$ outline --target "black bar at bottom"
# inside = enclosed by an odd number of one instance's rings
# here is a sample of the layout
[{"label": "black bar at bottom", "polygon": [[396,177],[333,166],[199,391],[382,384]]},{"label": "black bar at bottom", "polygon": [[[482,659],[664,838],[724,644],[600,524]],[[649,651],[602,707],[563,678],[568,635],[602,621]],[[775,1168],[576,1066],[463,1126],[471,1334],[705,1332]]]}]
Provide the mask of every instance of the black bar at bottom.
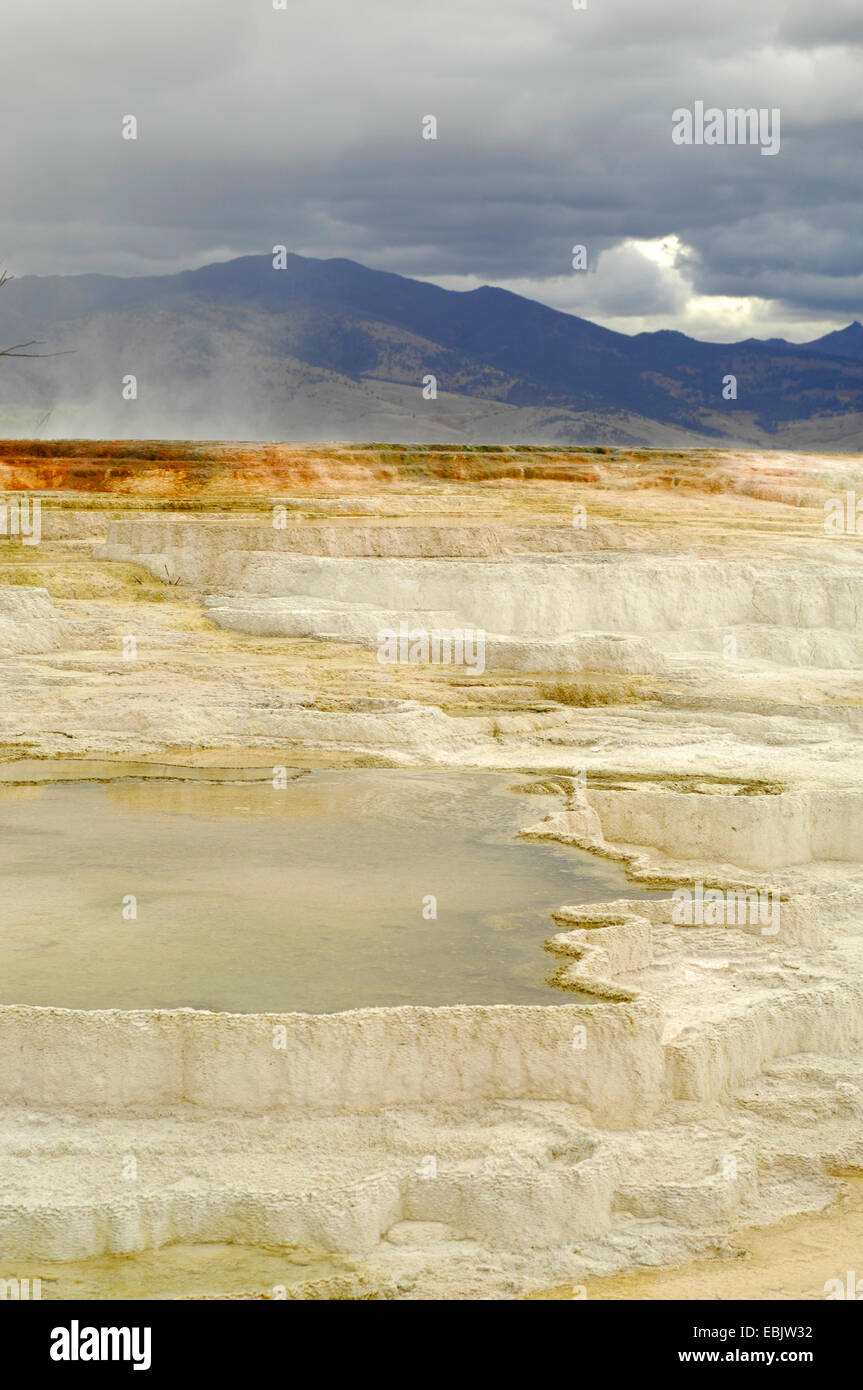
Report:
[{"label": "black bar at bottom", "polygon": [[[371,1379],[375,1363],[382,1379],[390,1380],[396,1368],[385,1352],[395,1334],[407,1337],[427,1376],[439,1354],[451,1373],[460,1363],[462,1345],[468,1366],[475,1357],[506,1356],[514,1334],[539,1336],[532,1356],[545,1360],[552,1336],[557,1369],[570,1352],[575,1376],[588,1370],[584,1358],[610,1375],[644,1370],[698,1372],[707,1365],[726,1371],[757,1366],[763,1373],[803,1366],[821,1376],[857,1362],[862,1322],[856,1308],[842,1308],[841,1301],[675,1302],[624,1302],[573,1300],[566,1304],[533,1304],[522,1325],[514,1324],[511,1300],[506,1325],[476,1325],[452,1325],[453,1341],[438,1311],[433,1322],[416,1302],[405,1301],[381,1322],[370,1308],[326,1315],[320,1307],[306,1316],[295,1301],[49,1302],[4,1302],[0,1309],[4,1362],[19,1377],[31,1371],[55,1377],[136,1374],[140,1378],[180,1372],[213,1373],[222,1381],[232,1375],[300,1374],[307,1383],[317,1365],[328,1382],[342,1349],[347,1369]],[[409,1360],[402,1368],[406,1377],[415,1374]]]}]

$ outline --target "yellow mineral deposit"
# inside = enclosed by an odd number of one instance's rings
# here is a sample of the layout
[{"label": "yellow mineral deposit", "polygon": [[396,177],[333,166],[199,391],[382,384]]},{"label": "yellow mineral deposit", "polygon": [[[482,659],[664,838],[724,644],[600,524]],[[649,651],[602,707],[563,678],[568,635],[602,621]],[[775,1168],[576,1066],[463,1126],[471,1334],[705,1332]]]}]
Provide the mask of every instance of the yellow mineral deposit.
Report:
[{"label": "yellow mineral deposit", "polygon": [[[766,453],[3,441],[0,452],[3,499],[39,503],[38,527],[0,535],[0,1049],[0,1162],[4,1169],[0,1279],[40,1281],[41,1297],[248,1296],[270,1298],[787,1298],[856,1296],[863,1159],[863,686],[863,548],[850,498],[863,493],[860,458]],[[409,634],[384,660],[381,633]]]}]

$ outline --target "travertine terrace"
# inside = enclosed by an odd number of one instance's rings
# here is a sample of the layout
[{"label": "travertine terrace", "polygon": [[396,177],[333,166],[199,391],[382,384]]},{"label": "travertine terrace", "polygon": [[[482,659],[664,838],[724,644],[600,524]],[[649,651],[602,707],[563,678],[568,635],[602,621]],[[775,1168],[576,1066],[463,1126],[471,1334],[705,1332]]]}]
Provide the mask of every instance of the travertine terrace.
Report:
[{"label": "travertine terrace", "polygon": [[[549,952],[578,996],[565,1005],[378,1009],[283,1017],[192,1012],[96,1013],[0,1006],[4,1066],[0,1080],[0,1251],[18,1266],[207,1241],[306,1247],[345,1262],[335,1284],[302,1287],[294,1297],[511,1298],[628,1269],[727,1256],[746,1229],[838,1207],[846,1180],[863,1168],[863,687],[863,545],[852,529],[824,523],[863,483],[860,459],[765,453],[134,444],[0,443],[0,488],[41,502],[41,542],[0,537],[0,741],[6,781],[71,775],[130,758],[182,779],[225,768],[411,766],[506,770],[517,785],[557,790],[560,809],[525,821],[524,834],[568,842],[623,862],[633,881],[665,895],[584,909],[549,901]],[[378,632],[406,620],[413,627],[483,630],[485,670],[378,661]],[[702,885],[726,894],[759,891],[782,909],[774,920],[679,922],[672,893]],[[136,1187],[123,1180],[119,1155],[145,1155]]]}]

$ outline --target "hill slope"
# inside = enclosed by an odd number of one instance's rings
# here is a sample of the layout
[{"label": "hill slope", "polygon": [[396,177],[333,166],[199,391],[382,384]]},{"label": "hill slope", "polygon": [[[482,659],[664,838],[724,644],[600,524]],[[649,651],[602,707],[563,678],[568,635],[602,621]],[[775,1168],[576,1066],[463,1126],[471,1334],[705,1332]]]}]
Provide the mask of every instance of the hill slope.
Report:
[{"label": "hill slope", "polygon": [[[8,436],[267,438],[565,443],[679,444],[735,442],[780,446],[860,448],[863,435],[863,328],[858,324],[804,346],[777,341],[711,345],[671,331],[626,336],[497,288],[457,292],[339,259],[325,261],[290,255],[285,270],[274,270],[270,256],[251,256],[166,276],[129,278],[105,276],[25,277],[7,284],[0,302],[0,335],[4,344],[38,338],[59,355],[41,361],[4,359],[0,373],[0,432]],[[428,374],[437,378],[438,398],[424,400],[421,383]],[[737,400],[723,400],[723,379],[737,377]],[[137,379],[137,399],[123,399],[123,377]]]}]

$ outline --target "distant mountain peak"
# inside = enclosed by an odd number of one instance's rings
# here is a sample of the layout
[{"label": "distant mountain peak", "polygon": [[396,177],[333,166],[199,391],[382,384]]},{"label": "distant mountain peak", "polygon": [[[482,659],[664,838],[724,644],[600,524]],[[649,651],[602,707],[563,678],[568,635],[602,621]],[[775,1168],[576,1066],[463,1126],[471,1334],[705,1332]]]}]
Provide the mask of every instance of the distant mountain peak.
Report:
[{"label": "distant mountain peak", "polygon": [[[827,417],[835,417],[829,438],[857,448],[858,421],[863,420],[863,325],[857,320],[809,345],[758,339],[717,345],[672,329],[627,335],[495,285],[457,291],[340,257],[315,258],[288,251],[279,270],[270,253],[245,256],[175,273],[137,277],[99,276],[21,277],[4,289],[0,325],[8,342],[39,338],[60,354],[49,362],[8,364],[0,376],[0,401],[19,436],[24,418],[39,423],[50,409],[52,426],[84,420],[107,438],[132,429],[170,437],[302,438],[403,438],[444,442],[482,430],[506,442],[623,442],[789,441],[828,437]],[[116,386],[117,361],[132,362],[152,414],[138,411],[133,422]],[[422,392],[432,379],[447,408],[434,408]],[[738,381],[736,397],[722,395],[729,372]]]},{"label": "distant mountain peak", "polygon": [[857,361],[863,361],[863,326],[857,319],[842,329],[836,330],[803,346],[819,354],[847,358]]}]

